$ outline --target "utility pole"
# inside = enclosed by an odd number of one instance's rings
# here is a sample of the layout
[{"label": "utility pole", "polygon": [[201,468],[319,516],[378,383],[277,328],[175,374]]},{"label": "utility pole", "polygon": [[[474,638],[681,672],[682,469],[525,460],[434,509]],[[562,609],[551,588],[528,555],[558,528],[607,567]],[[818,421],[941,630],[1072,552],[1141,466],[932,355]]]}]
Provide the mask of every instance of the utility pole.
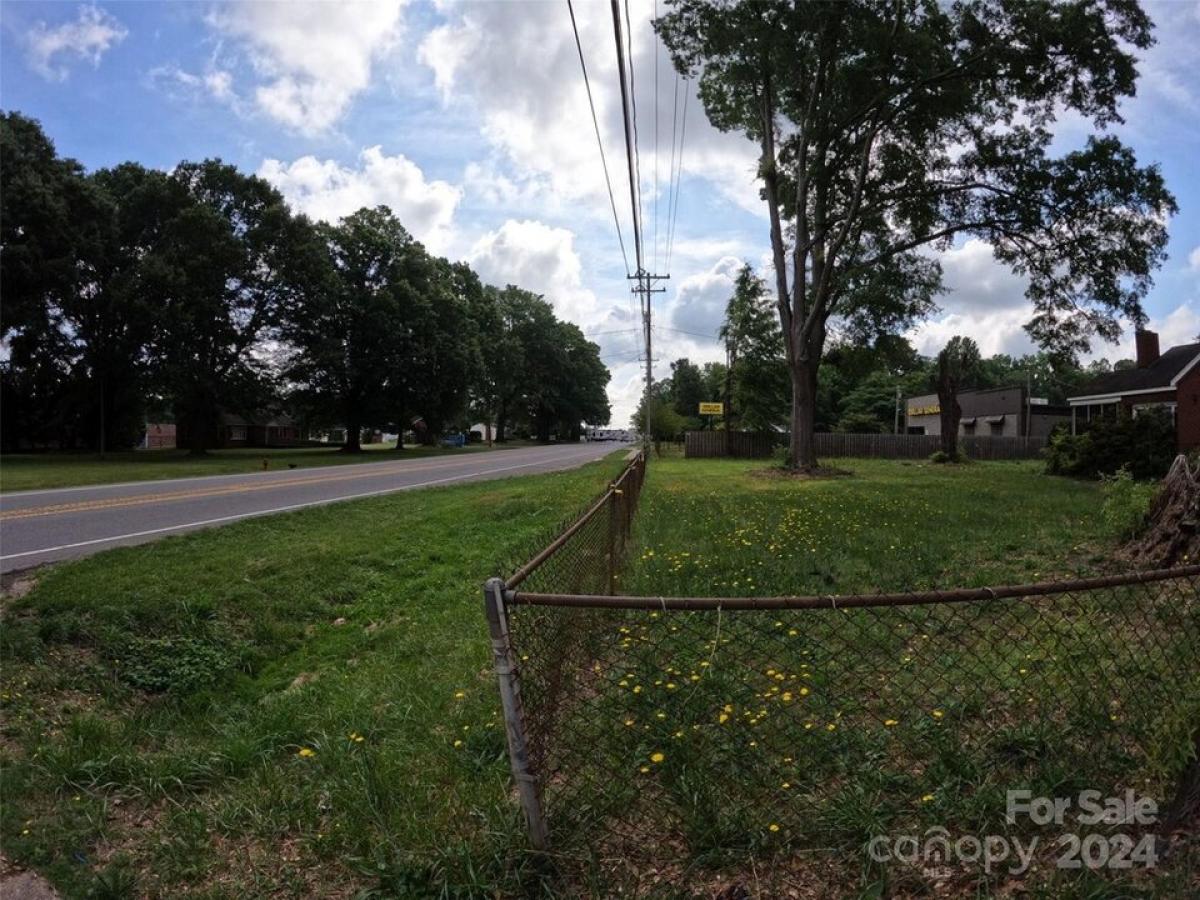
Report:
[{"label": "utility pole", "polygon": [[665,292],[665,288],[656,288],[652,286],[657,281],[669,279],[669,275],[650,274],[640,268],[636,274],[626,277],[637,282],[633,290],[639,297],[643,317],[644,335],[645,371],[645,381],[643,407],[643,432],[642,439],[643,447],[648,454],[650,446],[651,420],[651,404],[653,377],[652,372],[652,294]]}]

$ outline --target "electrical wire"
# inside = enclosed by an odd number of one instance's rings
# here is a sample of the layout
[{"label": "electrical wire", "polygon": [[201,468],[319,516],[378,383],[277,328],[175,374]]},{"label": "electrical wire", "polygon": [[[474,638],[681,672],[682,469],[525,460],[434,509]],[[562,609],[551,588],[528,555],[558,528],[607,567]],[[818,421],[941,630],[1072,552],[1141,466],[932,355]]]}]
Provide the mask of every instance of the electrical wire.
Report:
[{"label": "electrical wire", "polygon": [[626,274],[630,274],[627,252],[624,243],[615,201],[615,197],[604,150],[593,97],[572,2],[572,0],[566,0],[570,16],[593,123],[601,159],[615,225],[624,263]]}]

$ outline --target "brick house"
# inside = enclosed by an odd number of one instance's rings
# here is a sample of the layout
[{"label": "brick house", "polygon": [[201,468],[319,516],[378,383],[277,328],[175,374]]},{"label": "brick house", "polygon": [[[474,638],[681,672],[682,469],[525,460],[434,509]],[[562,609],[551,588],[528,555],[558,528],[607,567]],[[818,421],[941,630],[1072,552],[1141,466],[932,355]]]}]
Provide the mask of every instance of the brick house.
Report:
[{"label": "brick house", "polygon": [[1163,408],[1175,422],[1177,449],[1184,451],[1200,447],[1200,342],[1175,346],[1160,354],[1158,334],[1148,331],[1138,331],[1136,335],[1136,367],[1107,374],[1081,388],[1079,395],[1067,398],[1072,411],[1072,432],[1076,433],[1093,419],[1114,416],[1120,411],[1132,416],[1147,408]]},{"label": "brick house", "polygon": [[[235,414],[223,413],[220,418],[216,433],[210,444],[212,449],[238,448],[256,448],[300,446],[306,442],[297,423],[286,415],[272,417],[264,416],[252,421]],[[183,447],[189,446],[189,435],[188,423],[181,421],[176,428],[177,445]]]}]

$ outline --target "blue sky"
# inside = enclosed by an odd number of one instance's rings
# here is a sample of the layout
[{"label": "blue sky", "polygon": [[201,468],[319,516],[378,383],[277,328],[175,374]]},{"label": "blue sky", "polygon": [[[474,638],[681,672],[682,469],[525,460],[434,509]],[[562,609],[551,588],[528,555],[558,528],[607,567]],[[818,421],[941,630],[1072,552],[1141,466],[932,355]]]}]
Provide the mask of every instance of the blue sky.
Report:
[{"label": "blue sky", "polygon": [[[297,209],[331,220],[366,204],[387,203],[431,250],[470,262],[491,283],[514,282],[545,293],[561,313],[595,336],[613,373],[614,423],[626,421],[639,391],[638,334],[591,124],[565,2],[314,3],[9,3],[0,4],[0,106],[39,118],[61,152],[94,169],[129,159],[166,169],[183,160],[218,156],[274,182]],[[768,245],[765,214],[754,181],[754,148],[743,139],[712,130],[693,94],[688,103],[676,230],[667,293],[656,297],[656,376],[667,375],[669,360],[685,354],[698,361],[723,357],[713,335],[741,259],[765,269]],[[1123,107],[1127,122],[1115,129],[1144,162],[1159,162],[1181,209],[1170,223],[1169,259],[1145,305],[1166,346],[1196,337],[1200,324],[1200,1],[1147,3],[1160,42],[1142,58],[1138,96]],[[986,244],[970,240],[941,255],[950,288],[939,314],[911,334],[919,349],[932,353],[956,332],[974,336],[986,352],[1026,352],[1031,346],[1020,327],[1030,314],[1020,280],[995,263]],[[653,0],[631,5],[646,229],[660,234],[647,253],[660,272],[667,264],[665,240],[672,112],[677,107],[676,79],[649,28]],[[607,4],[582,0],[576,7],[626,239],[629,233],[614,56]],[[1079,144],[1090,124],[1067,118],[1055,131],[1060,150]],[[1129,356],[1130,335],[1120,347],[1097,347],[1097,356]],[[659,178],[654,180],[656,107]]]}]

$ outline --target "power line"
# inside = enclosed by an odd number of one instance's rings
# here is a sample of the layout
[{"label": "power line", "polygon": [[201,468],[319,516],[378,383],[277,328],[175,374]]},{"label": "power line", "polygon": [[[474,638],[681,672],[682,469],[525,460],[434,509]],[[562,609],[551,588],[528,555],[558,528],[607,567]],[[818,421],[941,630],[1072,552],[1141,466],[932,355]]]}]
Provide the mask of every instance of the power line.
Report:
[{"label": "power line", "polygon": [[607,189],[626,272],[629,275],[628,258],[624,243],[608,168],[589,79],[582,49],[580,37],[571,0],[567,0],[570,16],[583,76],[606,182]]},{"label": "power line", "polygon": [[[655,46],[654,51],[654,155],[653,178],[653,227],[654,241],[653,264],[657,270],[659,245],[658,231],[659,187],[658,167],[659,158],[659,52]],[[657,20],[657,0],[653,2],[653,18]]]},{"label": "power line", "polygon": [[637,107],[637,99],[632,40],[633,33],[630,19],[629,0],[625,0],[627,62],[629,71],[630,91],[630,100],[632,115],[634,142],[634,156],[636,173],[637,193],[637,215],[638,227],[642,232],[644,241],[644,220],[642,182],[640,172],[640,144]]},{"label": "power line", "polygon": [[684,80],[684,93],[680,129],[677,168],[675,175],[674,196],[673,209],[668,226],[666,257],[666,267],[669,272],[673,248],[675,229],[679,208],[678,198],[682,174],[682,165],[684,144],[686,135],[686,123],[689,94],[689,82]]},{"label": "power line", "polygon": [[665,330],[684,334],[699,337],[706,338],[718,341],[721,340],[720,335],[711,333],[704,333],[682,329],[661,325],[657,325],[653,327]]},{"label": "power line", "polygon": [[611,4],[613,17],[622,108],[623,122],[629,178],[631,210],[635,243],[635,251],[638,273],[643,270],[642,238],[638,213],[638,193],[636,179],[636,164],[633,133],[630,118],[630,99],[624,47],[621,31],[621,14],[618,0],[612,0]]}]

